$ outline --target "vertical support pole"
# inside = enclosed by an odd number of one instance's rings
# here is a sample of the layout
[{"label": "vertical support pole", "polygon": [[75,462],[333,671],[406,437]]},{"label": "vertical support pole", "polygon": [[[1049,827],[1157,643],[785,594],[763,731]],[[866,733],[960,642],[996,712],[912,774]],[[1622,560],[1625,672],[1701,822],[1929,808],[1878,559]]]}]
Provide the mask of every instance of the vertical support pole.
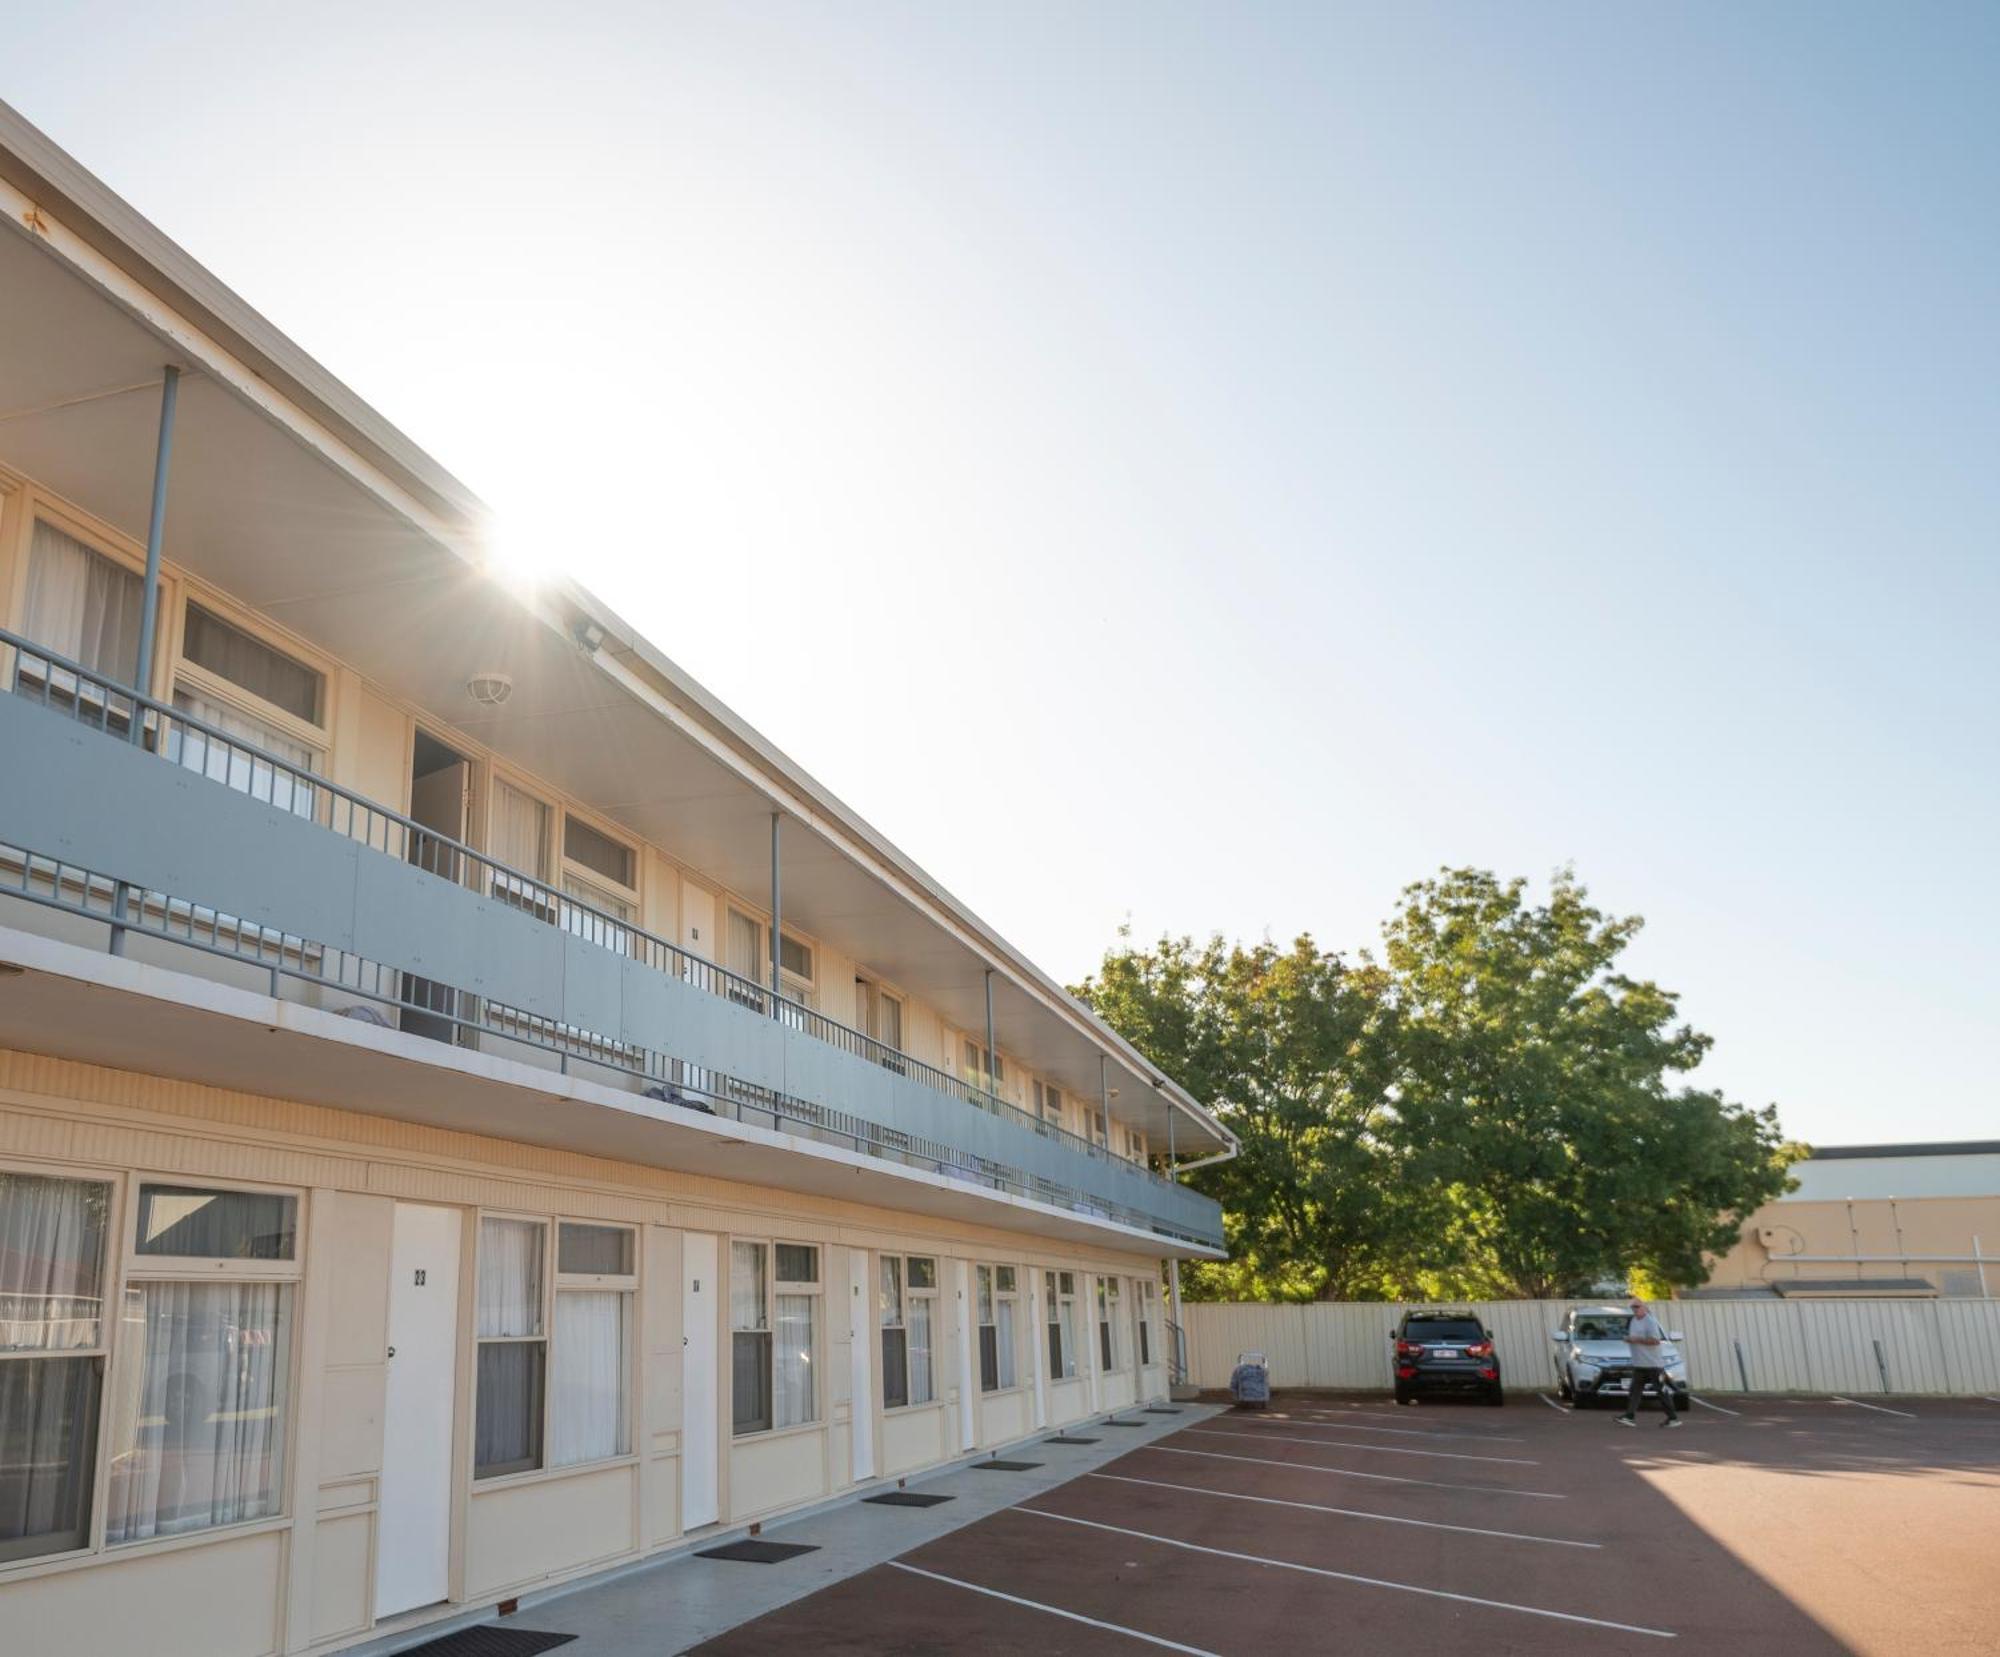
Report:
[{"label": "vertical support pole", "polygon": [[[155,633],[157,627],[163,532],[180,373],[178,366],[166,365],[164,372],[147,540],[142,612],[134,690],[141,696],[151,696]],[[135,706],[129,738],[135,743],[143,742],[144,717]]]},{"label": "vertical support pole", "polygon": [[1180,1260],[1169,1260],[1169,1289],[1173,1330],[1173,1361],[1170,1367],[1170,1381],[1176,1368],[1183,1383],[1189,1380],[1180,1286]]},{"label": "vertical support pole", "polygon": [[1109,1131],[1109,1117],[1108,1060],[1106,1055],[1100,1052],[1100,1117],[1104,1124],[1104,1129],[1108,1149]]},{"label": "vertical support pole", "polygon": [[984,979],[986,1042],[985,1047],[987,1092],[997,1103],[996,1059],[993,1004],[992,970],[987,968]]},{"label": "vertical support pole", "polygon": [[770,967],[773,1017],[778,1016],[781,991],[781,941],[782,937],[781,888],[781,813],[771,813],[770,877],[771,913],[770,938]]},{"label": "vertical support pole", "polygon": [[1982,1298],[1991,1298],[1991,1292],[1988,1285],[1985,1268],[1986,1258],[1983,1254],[1980,1236],[1975,1233],[1972,1239],[1974,1259]]},{"label": "vertical support pole", "polygon": [[1177,1179],[1176,1150],[1174,1131],[1177,1117],[1177,1112],[1169,1101],[1168,1112],[1168,1157],[1170,1177]]}]

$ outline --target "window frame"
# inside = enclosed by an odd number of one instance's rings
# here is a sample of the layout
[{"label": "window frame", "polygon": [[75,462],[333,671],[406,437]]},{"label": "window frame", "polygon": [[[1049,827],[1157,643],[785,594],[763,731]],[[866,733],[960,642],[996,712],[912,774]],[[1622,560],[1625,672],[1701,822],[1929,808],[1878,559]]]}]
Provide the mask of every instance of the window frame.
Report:
[{"label": "window frame", "polygon": [[[130,1291],[150,1283],[267,1282],[290,1288],[280,1455],[273,1512],[231,1523],[114,1543],[107,1540],[111,1467],[121,1448],[100,1438],[98,1476],[104,1502],[93,1518],[94,1550],[110,1557],[263,1527],[287,1526],[294,1520],[291,1486],[300,1444],[299,1421],[303,1347],[304,1288],[311,1197],[307,1187],[135,1167],[127,1171],[120,1224],[119,1316]],[[151,1184],[284,1196],[295,1200],[294,1248],[291,1260],[240,1260],[202,1256],[139,1255],[136,1247],[142,1188]],[[128,1350],[107,1365],[104,1432],[111,1429],[110,1394],[130,1380],[135,1356]]]},{"label": "window frame", "polygon": [[[876,1349],[880,1374],[877,1389],[884,1417],[942,1407],[944,1400],[939,1373],[941,1338],[941,1290],[944,1256],[882,1251],[875,1257],[877,1329]],[[910,1304],[918,1298],[930,1302],[931,1396],[918,1401],[911,1397],[910,1342]],[[881,1337],[893,1331],[902,1333],[903,1404],[888,1403],[888,1356]],[[882,1271],[893,1262],[899,1269],[898,1320],[892,1323],[881,1321]],[[931,1264],[931,1283],[923,1287],[913,1286],[909,1266],[918,1260]]]},{"label": "window frame", "polygon": [[[222,593],[199,582],[188,579],[175,599],[172,611],[171,660],[166,701],[185,679],[193,691],[232,707],[242,715],[266,725],[316,754],[311,770],[323,779],[330,772],[336,716],[338,672],[332,660]],[[225,624],[320,676],[320,723],[315,724],[261,698],[185,655],[188,609],[196,604]]]},{"label": "window frame", "polygon": [[1126,1356],[1122,1318],[1125,1309],[1122,1288],[1123,1280],[1118,1274],[1095,1274],[1094,1289],[1097,1340],[1093,1355],[1100,1360],[1100,1375],[1120,1374],[1131,1367],[1125,1360]]},{"label": "window frame", "polygon": [[[606,929],[594,921],[568,927],[574,933],[623,955],[636,953],[635,935],[643,923],[643,847],[625,831],[612,829],[594,815],[562,803],[554,806],[556,817],[552,855],[557,877],[550,881],[565,897],[606,913],[619,936],[615,940],[597,935]],[[630,860],[632,883],[626,886],[568,854],[568,838],[571,821],[626,851]],[[626,909],[623,918],[610,911],[613,905]]]},{"label": "window frame", "polygon": [[[825,1287],[829,1245],[795,1236],[730,1233],[722,1241],[730,1275],[725,1280],[721,1297],[730,1366],[724,1390],[728,1397],[731,1443],[824,1430],[831,1420],[831,1405],[823,1379],[827,1325]],[[777,1357],[779,1280],[777,1251],[781,1246],[811,1249],[815,1262],[815,1279],[810,1283],[787,1280],[782,1286],[788,1295],[812,1295],[818,1302],[812,1317],[812,1340],[807,1359],[814,1376],[814,1413],[809,1420],[781,1425],[778,1421]],[[731,1319],[730,1304],[734,1289],[734,1249],[737,1244],[755,1245],[765,1249],[762,1333],[767,1336],[764,1360],[771,1419],[764,1427],[741,1428],[736,1425],[733,1406],[735,1379],[735,1335],[740,1332]]]},{"label": "window frame", "polygon": [[[473,1343],[471,1389],[471,1446],[468,1453],[468,1477],[472,1489],[483,1490],[618,1465],[637,1460],[639,1359],[642,1343],[643,1234],[638,1222],[552,1211],[481,1208],[474,1211],[474,1255],[467,1322]],[[623,1362],[622,1434],[626,1450],[590,1460],[558,1463],[553,1460],[556,1378],[560,1355],[555,1322],[557,1295],[562,1292],[617,1292],[626,1296],[626,1335]],[[540,1430],[540,1465],[480,1476],[477,1469],[478,1395],[478,1347],[491,1344],[539,1344],[543,1347]],[[483,1336],[478,1333],[478,1269],[484,1222],[489,1219],[537,1224],[543,1231],[538,1335]],[[630,1237],[633,1269],[627,1274],[561,1272],[561,1228],[566,1225],[620,1230]]]},{"label": "window frame", "polygon": [[[999,1397],[1021,1391],[1026,1384],[1021,1363],[1020,1308],[1027,1295],[1021,1286],[1023,1269],[1013,1262],[976,1262],[973,1283],[974,1306],[975,1362],[979,1392],[982,1397]],[[1014,1377],[1011,1384],[1000,1379],[998,1331],[1004,1319],[1014,1331],[1010,1355],[1013,1359]],[[984,1330],[995,1330],[995,1386],[986,1386]],[[990,1298],[993,1314],[991,1321],[981,1319],[981,1295]],[[1013,1272],[1014,1288],[1001,1288],[999,1272]],[[988,1278],[990,1286],[982,1286],[982,1273]]]},{"label": "window frame", "polygon": [[[103,1556],[111,1546],[105,1542],[112,1458],[106,1451],[115,1394],[121,1376],[113,1371],[125,1344],[112,1338],[113,1326],[122,1320],[128,1216],[133,1181],[129,1170],[88,1163],[65,1163],[9,1156],[0,1157],[0,1171],[107,1186],[109,1191],[102,1247],[99,1341],[91,1348],[49,1353],[21,1351],[0,1353],[0,1363],[95,1356],[99,1363],[97,1408],[89,1428],[92,1465],[89,1495],[89,1522],[84,1542],[76,1547],[0,1558],[0,1582],[35,1573],[48,1566]],[[118,1553],[160,1545],[157,1539],[116,1545]],[[244,1525],[268,1525],[274,1521],[266,1517]]]},{"label": "window frame", "polygon": [[[26,477],[0,469],[0,601],[4,601],[5,626],[22,636],[34,522],[38,517],[143,580],[146,562],[143,546]],[[138,688],[157,699],[157,686],[171,674],[170,618],[177,614],[184,586],[176,570],[163,565],[155,633],[154,684]],[[0,654],[10,677],[15,664],[11,647]]]},{"label": "window frame", "polygon": [[[1048,1367],[1048,1378],[1051,1384],[1075,1382],[1085,1378],[1087,1371],[1081,1362],[1076,1335],[1076,1272],[1057,1268],[1044,1268],[1044,1353]],[[1050,1344],[1050,1336],[1058,1336],[1058,1344]],[[1059,1373],[1058,1354],[1063,1360]]]},{"label": "window frame", "polygon": [[[544,1388],[544,1472],[557,1475],[636,1459],[637,1428],[636,1407],[638,1384],[640,1263],[643,1238],[636,1223],[571,1216],[553,1216],[546,1330],[547,1377]],[[562,1293],[618,1293],[624,1298],[620,1436],[626,1448],[587,1460],[556,1462],[553,1458],[557,1381],[563,1350],[557,1338],[556,1311]],[[562,1229],[567,1226],[621,1231],[629,1240],[631,1271],[624,1273],[565,1272],[561,1269]]]}]

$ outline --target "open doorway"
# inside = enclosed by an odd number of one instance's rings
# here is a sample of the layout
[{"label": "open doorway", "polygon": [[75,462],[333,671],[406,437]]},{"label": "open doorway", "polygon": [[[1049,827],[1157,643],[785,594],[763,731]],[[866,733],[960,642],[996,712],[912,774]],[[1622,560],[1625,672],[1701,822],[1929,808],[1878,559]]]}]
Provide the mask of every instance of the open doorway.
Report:
[{"label": "open doorway", "polygon": [[[413,749],[409,817],[419,827],[407,836],[406,860],[445,880],[458,883],[466,876],[460,847],[466,842],[470,822],[472,762],[420,727],[416,731]],[[401,1029],[446,1043],[456,1040],[458,1018],[467,1017],[453,988],[409,975],[405,977]]]}]

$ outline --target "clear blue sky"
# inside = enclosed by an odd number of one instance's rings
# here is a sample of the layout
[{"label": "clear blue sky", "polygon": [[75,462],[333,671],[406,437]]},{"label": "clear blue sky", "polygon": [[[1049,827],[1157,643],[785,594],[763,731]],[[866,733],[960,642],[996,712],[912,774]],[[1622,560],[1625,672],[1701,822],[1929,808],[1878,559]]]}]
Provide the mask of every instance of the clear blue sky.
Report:
[{"label": "clear blue sky", "polygon": [[1822,1142],[2000,1133],[2000,897],[1991,862],[2000,836],[2000,8],[1970,5],[1410,6],[81,5],[33,8],[9,22],[5,95],[498,506],[515,534],[576,572],[1053,971],[1085,971],[1119,926],[1369,944],[1400,885],[1450,861],[1536,876],[1571,861],[1606,905],[1649,917],[1638,959],[1719,1042],[1705,1077]]}]

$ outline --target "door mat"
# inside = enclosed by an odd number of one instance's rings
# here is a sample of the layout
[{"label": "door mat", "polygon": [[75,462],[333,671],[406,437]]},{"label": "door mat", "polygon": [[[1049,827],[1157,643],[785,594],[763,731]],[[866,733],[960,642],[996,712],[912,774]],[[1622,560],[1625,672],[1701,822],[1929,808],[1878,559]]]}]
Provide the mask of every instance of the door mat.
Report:
[{"label": "door mat", "polygon": [[1109,1419],[1097,1425],[1104,1427],[1127,1428],[1136,1429],[1145,1427],[1146,1423],[1134,1420]]},{"label": "door mat", "polygon": [[972,1463],[973,1470],[1004,1471],[1024,1471],[1038,1468],[1043,1464],[1028,1461],[995,1459]]},{"label": "door mat", "polygon": [[818,1550],[818,1545],[778,1543],[752,1539],[745,1539],[708,1549],[698,1550],[696,1556],[738,1562],[750,1562],[763,1564],[783,1562],[799,1555]]},{"label": "door mat", "polygon": [[577,1635],[513,1628],[488,1624],[460,1630],[408,1650],[403,1657],[532,1657],[577,1639]]},{"label": "door mat", "polygon": [[894,1491],[862,1499],[865,1505],[886,1505],[899,1507],[926,1508],[949,1502],[952,1496],[903,1491]]},{"label": "door mat", "polygon": [[1064,1434],[1045,1439],[1045,1443],[1060,1445],[1092,1445],[1101,1441],[1095,1437],[1077,1436]]},{"label": "door mat", "polygon": [[1178,1408],[1162,1406],[1146,1406],[1144,1413],[1156,1415],[1176,1415],[1183,1412]]}]

